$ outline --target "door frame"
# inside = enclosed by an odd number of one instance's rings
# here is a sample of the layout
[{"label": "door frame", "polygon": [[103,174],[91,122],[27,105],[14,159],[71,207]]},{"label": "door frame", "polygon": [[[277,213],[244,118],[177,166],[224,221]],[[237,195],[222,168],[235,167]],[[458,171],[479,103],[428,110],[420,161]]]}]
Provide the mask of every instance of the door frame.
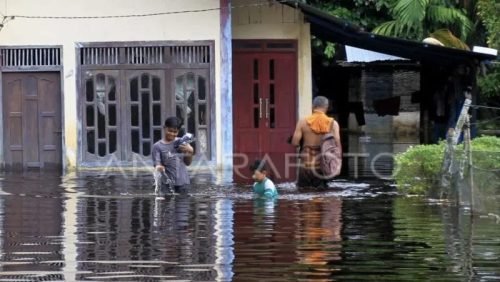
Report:
[{"label": "door frame", "polygon": [[[294,39],[235,39],[232,41],[233,61],[236,53],[262,53],[266,54],[273,53],[292,53],[296,64],[296,70],[293,76],[295,83],[295,93],[294,97],[295,101],[295,123],[298,119],[299,115],[299,86],[298,75],[300,68],[298,57],[298,40]],[[233,154],[236,153],[234,142],[236,138],[236,131],[233,127]],[[235,101],[233,97],[233,110]],[[234,127],[234,121],[232,125]]]},{"label": "door frame", "polygon": [[[144,70],[165,70],[165,91],[171,91],[173,83],[170,79],[174,71],[179,68],[186,68],[195,70],[201,68],[208,69],[209,73],[208,80],[208,93],[210,111],[207,118],[210,122],[209,131],[211,157],[208,160],[204,159],[199,162],[204,165],[215,165],[217,157],[216,150],[216,105],[219,101],[216,100],[215,83],[215,65],[216,61],[215,52],[215,40],[198,40],[192,41],[173,40],[169,41],[134,41],[92,42],[77,42],[75,45],[76,72],[77,102],[77,121],[79,125],[84,123],[82,109],[83,94],[82,92],[84,80],[84,72],[88,70],[120,70],[120,81],[117,82],[123,87],[127,86],[124,83],[125,71]],[[187,56],[183,47],[192,47],[195,46],[207,46],[208,49],[205,54],[209,57],[209,61],[198,62],[194,63],[181,62],[173,60],[171,54],[165,54],[165,60],[168,62],[149,64],[150,63],[137,64],[126,62],[125,56],[121,54],[117,55],[117,63],[108,63],[82,64],[82,57],[81,50],[85,48],[114,48],[118,49],[122,48],[147,47],[172,48],[179,52],[183,55]],[[84,160],[83,133],[82,127],[78,127],[77,134],[78,138],[77,161],[77,167],[86,168],[90,168],[101,167],[107,163]],[[126,160],[112,163],[112,165],[122,167],[130,167],[136,165],[132,162]],[[175,103],[166,109],[175,115]],[[198,161],[193,161],[192,165],[196,165]],[[184,57],[190,60],[193,58]]]},{"label": "door frame", "polygon": [[[67,166],[65,155],[65,122],[64,83],[64,70],[62,62],[64,57],[63,54],[63,45],[0,45],[0,97],[0,101],[3,101],[3,73],[18,73],[41,72],[54,72],[59,73],[60,82],[61,118],[61,153],[62,159],[61,161],[63,172]],[[29,60],[22,60],[14,61],[4,57],[4,52],[7,50],[19,50],[20,53],[24,52],[31,55],[36,56],[36,51],[31,51],[34,53],[30,53],[31,50],[41,50],[54,50],[58,57],[54,59],[56,63],[44,65],[40,62]],[[3,117],[4,113],[3,108],[3,102],[1,102],[0,113],[0,169],[4,170],[5,166],[4,143],[4,134]]]}]

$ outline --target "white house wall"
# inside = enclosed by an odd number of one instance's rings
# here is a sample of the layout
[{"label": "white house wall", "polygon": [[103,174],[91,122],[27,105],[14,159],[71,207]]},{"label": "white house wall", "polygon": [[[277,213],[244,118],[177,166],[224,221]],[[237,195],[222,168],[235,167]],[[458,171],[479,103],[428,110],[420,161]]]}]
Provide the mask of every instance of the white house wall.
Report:
[{"label": "white house wall", "polygon": [[[63,45],[63,66],[64,70],[63,81],[64,111],[64,152],[66,168],[72,168],[77,166],[78,131],[75,42],[145,41],[181,40],[215,40],[215,73],[216,81],[215,85],[216,101],[220,95],[220,86],[217,80],[220,68],[220,21],[219,0],[150,0],[144,1],[128,0],[0,0],[0,12],[4,15],[18,15],[13,19],[8,21],[0,31],[0,45]],[[201,12],[170,14],[153,16],[118,18],[72,19],[58,19],[24,18],[20,16],[40,16],[44,17],[57,16],[69,17],[74,16],[109,16],[132,15],[193,10],[204,10],[210,10]],[[220,103],[216,103],[216,128],[221,128],[220,113]],[[215,143],[220,144],[221,135],[217,133]],[[217,145],[217,159],[220,160],[221,150]]]},{"label": "white house wall", "polygon": [[312,94],[310,25],[304,21],[303,16],[299,10],[279,4],[275,1],[261,0],[234,0],[232,12],[232,31],[233,39],[290,39],[297,40],[298,47],[298,116],[301,117],[310,114],[312,102]]}]

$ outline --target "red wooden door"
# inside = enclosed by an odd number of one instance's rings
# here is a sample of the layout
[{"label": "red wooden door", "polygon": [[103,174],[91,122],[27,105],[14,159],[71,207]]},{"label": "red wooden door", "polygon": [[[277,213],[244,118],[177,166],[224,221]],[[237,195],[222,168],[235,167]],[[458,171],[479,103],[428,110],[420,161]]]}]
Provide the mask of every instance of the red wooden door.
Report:
[{"label": "red wooden door", "polygon": [[272,178],[276,182],[294,181],[296,177],[295,158],[295,148],[287,143],[287,139],[293,132],[296,121],[297,108],[296,103],[297,95],[296,54],[292,52],[236,52],[233,56],[233,115],[234,143],[233,174],[235,182],[248,183],[252,181],[249,166],[255,159],[265,159]]},{"label": "red wooden door", "polygon": [[3,92],[4,160],[6,168],[43,168],[60,169],[62,165],[61,126],[61,107],[60,78],[59,73],[3,73]]}]

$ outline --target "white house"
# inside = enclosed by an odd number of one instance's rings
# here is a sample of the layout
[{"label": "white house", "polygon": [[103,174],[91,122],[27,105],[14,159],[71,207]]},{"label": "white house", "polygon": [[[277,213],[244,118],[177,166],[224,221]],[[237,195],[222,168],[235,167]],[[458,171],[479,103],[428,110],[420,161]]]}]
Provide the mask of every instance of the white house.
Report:
[{"label": "white house", "polygon": [[184,119],[186,128],[197,136],[196,160],[216,168],[232,168],[237,162],[234,153],[257,157],[266,152],[272,154],[278,164],[282,163],[281,154],[294,149],[287,145],[275,146],[276,142],[283,142],[292,132],[298,115],[309,112],[311,96],[310,30],[300,11],[273,1],[255,0],[155,0],[143,1],[121,0],[47,0],[42,2],[34,0],[0,0],[0,12],[4,15],[0,38],[0,76],[1,84],[0,161],[5,168],[60,167],[67,169],[97,168],[105,166],[129,166],[149,161],[152,144],[162,137],[162,123],[167,116],[176,115]]}]

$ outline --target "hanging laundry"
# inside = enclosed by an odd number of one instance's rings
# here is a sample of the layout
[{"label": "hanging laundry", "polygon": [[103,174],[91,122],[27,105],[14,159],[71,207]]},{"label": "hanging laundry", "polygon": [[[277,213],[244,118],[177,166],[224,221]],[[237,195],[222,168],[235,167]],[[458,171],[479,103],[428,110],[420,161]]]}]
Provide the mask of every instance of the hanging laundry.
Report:
[{"label": "hanging laundry", "polygon": [[356,120],[359,126],[362,126],[366,124],[364,115],[364,111],[363,102],[349,102],[348,104],[349,112],[355,114]]},{"label": "hanging laundry", "polygon": [[389,115],[397,116],[399,114],[400,104],[400,96],[395,96],[397,97],[385,98],[387,99],[374,100],[373,103],[373,107],[378,116],[382,116]]}]

